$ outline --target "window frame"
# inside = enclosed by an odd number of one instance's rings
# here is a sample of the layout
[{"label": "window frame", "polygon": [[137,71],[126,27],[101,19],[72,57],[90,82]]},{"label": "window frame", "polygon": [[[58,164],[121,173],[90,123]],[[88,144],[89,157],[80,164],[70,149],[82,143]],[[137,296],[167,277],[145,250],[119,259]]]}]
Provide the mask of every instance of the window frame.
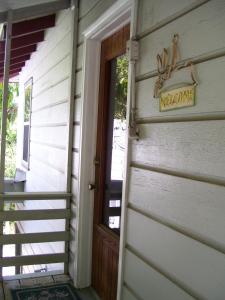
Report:
[{"label": "window frame", "polygon": [[[33,82],[33,77],[31,77],[25,82],[24,87],[24,92],[23,111],[23,141],[22,146],[23,144],[22,151],[22,165],[28,170],[29,170],[30,164],[30,141],[31,123],[32,104],[32,100]],[[29,88],[31,89],[30,96],[29,115],[29,121],[24,122],[25,114],[25,109],[26,93],[26,89]],[[24,135],[25,129],[24,131],[25,125],[28,125],[29,132],[28,133],[28,142],[27,151],[27,161],[24,160]]]}]

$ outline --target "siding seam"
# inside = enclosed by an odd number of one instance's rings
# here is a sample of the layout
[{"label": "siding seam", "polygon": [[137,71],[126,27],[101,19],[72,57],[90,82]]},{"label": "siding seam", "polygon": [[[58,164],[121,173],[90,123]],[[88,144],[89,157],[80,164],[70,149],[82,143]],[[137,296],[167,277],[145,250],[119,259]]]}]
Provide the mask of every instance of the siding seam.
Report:
[{"label": "siding seam", "polygon": [[207,300],[200,295],[199,295],[194,291],[192,290],[187,286],[183,283],[181,282],[175,277],[167,272],[163,270],[153,262],[148,259],[147,259],[138,251],[130,245],[127,242],[126,247],[126,249],[129,250],[129,251],[143,262],[163,276],[174,284],[180,289],[181,289],[185,292],[192,297],[197,300]]},{"label": "siding seam", "polygon": [[30,140],[32,144],[33,143],[48,147],[53,148],[54,148],[62,150],[66,150],[66,147],[64,146],[51,143],[49,143],[45,142],[32,139]]},{"label": "siding seam", "polygon": [[78,68],[75,70],[75,73],[78,73],[82,71],[82,67]]},{"label": "siding seam", "polygon": [[101,0],[97,1],[91,8],[89,8],[85,14],[80,16],[78,20],[78,22],[79,22],[87,16],[99,3],[100,2],[102,1]]},{"label": "siding seam", "polygon": [[138,300],[145,300],[143,298],[139,297],[132,287],[129,286],[129,283],[128,285],[124,279],[123,287],[124,286],[134,297],[135,298]]},{"label": "siding seam", "polygon": [[74,121],[73,124],[75,126],[80,126],[80,121]]},{"label": "siding seam", "polygon": [[69,77],[67,74],[66,76],[62,78],[54,83],[43,89],[38,93],[36,95],[32,96],[32,101],[35,97],[36,98],[45,92],[61,83],[62,82],[68,79]]},{"label": "siding seam", "polygon": [[65,171],[62,169],[55,167],[56,166],[52,164],[45,160],[44,160],[41,158],[35,155],[31,155],[32,158],[37,161],[42,163],[58,172],[62,174],[65,174]]},{"label": "siding seam", "polygon": [[52,108],[59,105],[64,104],[68,102],[68,99],[64,99],[62,100],[61,100],[57,102],[47,105],[43,106],[39,108],[35,109],[32,110],[32,114],[35,113],[40,112],[38,111],[42,111],[49,108]]},{"label": "siding seam", "polygon": [[81,93],[77,94],[76,94],[74,98],[75,100],[81,98]]},{"label": "siding seam", "polygon": [[[214,51],[205,53],[194,57],[193,58],[189,58],[182,60],[181,59],[178,63],[177,61],[177,66],[185,65],[185,64],[191,60],[194,65],[200,64],[205,62],[219,58],[225,56],[225,48],[221,48],[223,49],[218,49]],[[140,82],[140,81],[155,77],[158,75],[158,71],[157,70],[153,70],[140,75],[137,75],[135,79],[136,82]]]},{"label": "siding seam", "polygon": [[40,77],[36,78],[36,80],[32,83],[35,84],[40,80],[51,71],[56,67],[63,61],[68,57],[70,56],[70,52],[69,52],[57,61],[56,62],[56,63],[44,72]]},{"label": "siding seam", "polygon": [[[42,61],[46,59],[51,53],[53,51],[57,48],[59,44],[61,44],[64,39],[66,38],[69,33],[70,33],[71,29],[69,29],[57,43],[58,44],[54,44],[54,47],[50,49],[50,51],[40,60]],[[39,69],[39,65],[37,62],[36,67],[32,68],[32,71],[30,72],[29,71],[26,77],[31,77],[31,74],[29,73],[32,73],[33,74],[38,67]],[[35,54],[38,50],[37,48],[36,52],[34,52]]]},{"label": "siding seam", "polygon": [[132,167],[154,172],[159,173],[170,175],[174,176],[175,177],[185,178],[191,180],[197,181],[204,182],[211,184],[225,187],[225,179],[221,177],[212,177],[206,176],[202,174],[196,174],[185,172],[179,171],[174,169],[164,168],[148,165],[135,161],[132,161],[130,165]]},{"label": "siding seam", "polygon": [[73,152],[78,153],[79,153],[79,149],[74,147],[72,149]]},{"label": "siding seam", "polygon": [[223,254],[225,254],[225,250],[224,246],[220,245],[220,244],[215,242],[208,239],[208,240],[202,237],[199,234],[191,232],[183,227],[182,229],[181,226],[174,224],[168,220],[167,220],[162,217],[156,215],[151,212],[147,211],[145,211],[142,209],[134,205],[135,204],[128,203],[128,208],[134,211],[139,214],[144,216],[152,220],[181,234],[204,245],[214,250]]},{"label": "siding seam", "polygon": [[71,174],[71,177],[77,181],[78,179],[78,178],[75,174]]},{"label": "siding seam", "polygon": [[139,118],[136,120],[137,124],[143,124],[162,123],[182,122],[186,122],[205,121],[213,121],[217,120],[217,121],[221,120],[225,120],[225,112],[216,111],[214,112],[206,113],[194,114],[196,113],[190,114],[177,115],[161,116],[156,116],[143,118]]},{"label": "siding seam", "polygon": [[168,17],[157,23],[148,29],[144,30],[142,33],[138,34],[137,35],[137,40],[139,40],[146,37],[152,33],[158,30],[172,22],[194,10],[205,4],[211,0],[200,0],[202,1],[197,1],[178,12]]},{"label": "siding seam", "polygon": [[60,127],[67,126],[67,123],[65,122],[61,122],[63,123],[48,123],[36,124],[32,124],[31,128],[35,128],[46,127]]}]

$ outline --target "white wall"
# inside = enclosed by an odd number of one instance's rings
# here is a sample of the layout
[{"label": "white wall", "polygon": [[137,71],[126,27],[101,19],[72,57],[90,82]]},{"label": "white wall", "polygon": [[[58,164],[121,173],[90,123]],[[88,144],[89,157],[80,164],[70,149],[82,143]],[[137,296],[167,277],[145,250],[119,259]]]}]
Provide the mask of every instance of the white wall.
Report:
[{"label": "white wall", "polygon": [[[140,0],[139,10],[138,37],[140,45],[140,59],[137,66],[136,81],[136,90],[137,110],[140,133],[140,140],[132,142],[131,149],[132,155],[130,172],[126,237],[125,246],[124,278],[122,299],[213,299],[225,299],[224,277],[225,273],[225,237],[224,233],[225,223],[225,167],[225,142],[224,138],[225,128],[224,102],[225,38],[224,32],[225,24],[225,1],[215,0],[204,3],[198,7],[201,1],[156,1]],[[179,42],[181,59],[191,59],[195,62],[199,81],[196,93],[196,106],[167,112],[159,112],[159,100],[153,98],[154,84],[156,80],[156,55],[171,45],[172,38],[175,33],[179,34]],[[189,72],[184,70],[175,74],[168,85],[178,82],[191,82]]]},{"label": "white wall", "polygon": [[[33,77],[33,92],[32,101],[31,124],[30,149],[30,168],[27,172],[27,179],[25,187],[25,191],[39,192],[42,191],[66,191],[66,185],[67,140],[68,128],[68,124],[70,76],[71,44],[71,36],[72,14],[70,8],[57,14],[55,27],[49,29],[45,31],[45,38],[43,42],[39,44],[36,52],[32,54],[31,59],[27,62],[20,75],[20,102],[18,124],[18,140],[17,165],[21,167],[22,155],[22,145],[23,129],[22,125],[23,115],[24,85],[29,78]],[[65,230],[64,220],[60,220],[52,221],[48,220],[31,222],[33,221],[21,222],[20,225],[25,232],[50,231]],[[65,200],[58,201],[25,201],[25,209],[65,208]],[[62,242],[32,246],[35,253],[60,252],[64,251],[64,246]]]},{"label": "white wall", "polygon": [[[140,45],[140,59],[137,66],[136,85],[137,114],[140,132],[140,140],[131,142],[131,160],[129,184],[128,207],[126,223],[124,258],[124,273],[122,287],[122,300],[140,299],[144,300],[153,299],[161,300],[166,299],[225,299],[224,279],[225,275],[225,217],[225,168],[225,143],[224,139],[225,127],[224,103],[225,37],[224,33],[225,23],[225,2],[221,0],[204,1],[190,0],[140,0],[138,11],[138,38]],[[172,38],[175,33],[179,34],[179,40],[181,59],[191,59],[195,62],[199,81],[196,94],[196,106],[162,113],[160,113],[158,100],[153,99],[154,84],[156,79],[156,55],[171,45]],[[73,194],[74,210],[77,214],[79,210],[79,137],[81,116],[83,67],[83,39],[82,32],[100,16],[114,1],[87,1],[81,1],[80,12],[78,46],[74,130],[75,137],[74,148]],[[169,83],[190,81],[189,71],[184,70],[175,74]],[[71,261],[75,261],[75,269],[71,263],[71,274],[76,274],[76,251],[79,241],[75,240],[71,252]],[[72,225],[75,235],[77,231],[77,222],[75,219]]]}]

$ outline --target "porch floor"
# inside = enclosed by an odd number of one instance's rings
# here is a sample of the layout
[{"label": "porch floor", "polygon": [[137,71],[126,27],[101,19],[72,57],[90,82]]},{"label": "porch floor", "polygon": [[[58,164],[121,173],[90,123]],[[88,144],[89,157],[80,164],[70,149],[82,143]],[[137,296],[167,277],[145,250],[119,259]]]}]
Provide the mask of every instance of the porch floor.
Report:
[{"label": "porch floor", "polygon": [[[12,299],[10,290],[13,289],[24,288],[36,286],[42,286],[57,283],[69,282],[71,281],[72,282],[69,276],[65,275],[49,275],[51,276],[46,276],[27,278],[23,278],[21,275],[21,278],[6,280],[0,281],[0,299],[3,300],[10,300]],[[78,289],[77,291],[80,296],[82,300],[99,300],[92,288],[86,288],[84,289]]]}]

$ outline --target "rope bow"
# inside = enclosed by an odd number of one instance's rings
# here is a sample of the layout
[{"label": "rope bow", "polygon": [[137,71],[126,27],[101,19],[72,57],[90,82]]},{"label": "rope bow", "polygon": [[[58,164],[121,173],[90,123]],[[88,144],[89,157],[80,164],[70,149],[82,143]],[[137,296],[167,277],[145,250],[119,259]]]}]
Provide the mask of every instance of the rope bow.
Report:
[{"label": "rope bow", "polygon": [[157,54],[157,65],[158,77],[155,83],[154,94],[154,98],[155,98],[159,97],[159,93],[164,84],[165,81],[171,78],[172,73],[175,71],[185,67],[190,67],[191,76],[194,85],[197,85],[197,82],[194,70],[194,66],[192,62],[190,61],[178,66],[177,62],[179,58],[178,45],[179,34],[175,34],[172,40],[172,51],[171,64],[169,64],[169,55],[168,50],[164,48],[162,54]]}]

